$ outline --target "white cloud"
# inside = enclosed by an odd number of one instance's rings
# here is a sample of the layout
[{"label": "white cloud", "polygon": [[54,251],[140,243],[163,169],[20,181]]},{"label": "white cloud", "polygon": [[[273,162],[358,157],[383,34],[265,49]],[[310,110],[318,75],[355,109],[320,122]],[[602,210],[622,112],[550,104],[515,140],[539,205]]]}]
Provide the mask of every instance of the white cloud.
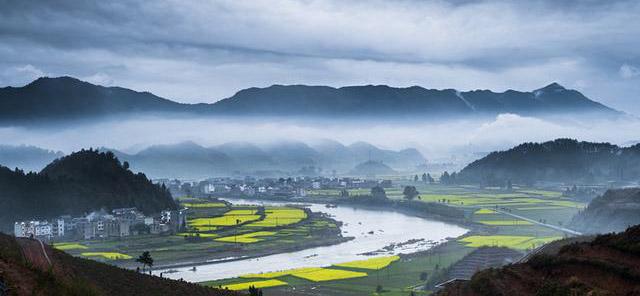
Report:
[{"label": "white cloud", "polygon": [[640,69],[634,66],[628,64],[624,64],[620,67],[619,72],[620,76],[625,79],[629,79],[634,78],[640,76]]}]

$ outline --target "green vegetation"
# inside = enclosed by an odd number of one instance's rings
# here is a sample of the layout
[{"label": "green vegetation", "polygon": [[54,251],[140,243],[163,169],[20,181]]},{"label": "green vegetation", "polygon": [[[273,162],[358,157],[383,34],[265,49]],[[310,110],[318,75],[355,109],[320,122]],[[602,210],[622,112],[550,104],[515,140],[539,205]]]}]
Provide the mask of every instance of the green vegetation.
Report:
[{"label": "green vegetation", "polygon": [[185,202],[180,204],[184,207],[191,208],[220,208],[228,206],[224,203],[220,202],[209,202],[195,203],[191,203]]},{"label": "green vegetation", "polygon": [[534,224],[528,221],[516,219],[511,219],[513,220],[482,220],[476,221],[482,224],[488,225],[499,226],[517,226],[528,225],[532,225]]},{"label": "green vegetation", "polygon": [[502,247],[506,247],[521,250],[532,249],[555,240],[561,239],[563,238],[558,236],[552,237],[542,237],[538,238],[531,236],[519,236],[497,235],[478,235],[474,236],[470,236],[460,239],[459,241],[466,243],[466,246],[471,247],[493,246]]},{"label": "green vegetation", "polygon": [[254,232],[235,236],[231,236],[223,237],[215,239],[217,241],[223,242],[240,243],[253,243],[258,242],[263,240],[257,237],[267,236],[271,236],[277,234],[274,232],[264,231],[260,231],[258,232]]}]

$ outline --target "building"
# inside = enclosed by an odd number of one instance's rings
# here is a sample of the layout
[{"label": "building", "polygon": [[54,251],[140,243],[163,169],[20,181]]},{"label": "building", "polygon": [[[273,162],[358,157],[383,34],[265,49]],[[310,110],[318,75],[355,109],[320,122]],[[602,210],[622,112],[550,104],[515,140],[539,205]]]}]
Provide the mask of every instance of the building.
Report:
[{"label": "building", "polygon": [[14,222],[14,235],[17,237],[33,237],[41,239],[50,239],[53,235],[53,226],[49,222],[45,221],[26,221],[22,222]]}]

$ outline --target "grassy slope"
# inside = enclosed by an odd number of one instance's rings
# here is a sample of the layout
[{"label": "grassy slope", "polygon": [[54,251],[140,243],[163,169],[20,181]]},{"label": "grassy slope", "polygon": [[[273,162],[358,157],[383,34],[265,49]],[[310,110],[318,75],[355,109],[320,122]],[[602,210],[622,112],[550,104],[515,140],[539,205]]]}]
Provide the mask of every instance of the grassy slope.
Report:
[{"label": "grassy slope", "polygon": [[584,242],[568,243],[555,254],[543,254],[532,257],[528,262],[507,266],[503,268],[486,270],[476,274],[470,282],[449,287],[438,295],[579,295],[638,295],[640,291],[638,284],[640,280],[640,226],[635,226],[622,233],[598,236],[592,242]]},{"label": "grassy slope", "polygon": [[[43,269],[37,268],[38,264],[32,264],[26,261],[20,246],[14,238],[0,233],[0,281],[9,286],[12,295],[170,295],[236,295],[231,292],[212,289],[193,284],[150,276],[89,260],[73,257],[63,252],[46,247],[47,251],[53,264],[53,268]],[[32,242],[26,242],[23,246],[31,247],[40,245]],[[41,252],[38,248],[30,251]]]}]

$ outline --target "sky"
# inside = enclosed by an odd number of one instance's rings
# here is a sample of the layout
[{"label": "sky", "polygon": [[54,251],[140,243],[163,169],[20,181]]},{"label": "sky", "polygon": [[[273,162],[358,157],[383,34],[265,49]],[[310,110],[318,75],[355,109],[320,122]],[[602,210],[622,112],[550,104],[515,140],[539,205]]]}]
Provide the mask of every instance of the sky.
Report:
[{"label": "sky", "polygon": [[500,91],[511,89],[530,91],[553,82],[578,90],[591,98],[628,113],[640,115],[640,1],[356,1],[332,0],[172,1],[58,1],[0,0],[0,86],[22,86],[40,76],[73,76],[96,84],[125,87],[150,92],[180,102],[213,102],[232,95],[240,89],[278,84],[338,85],[385,84],[400,87],[418,85],[428,88],[485,89]]}]

